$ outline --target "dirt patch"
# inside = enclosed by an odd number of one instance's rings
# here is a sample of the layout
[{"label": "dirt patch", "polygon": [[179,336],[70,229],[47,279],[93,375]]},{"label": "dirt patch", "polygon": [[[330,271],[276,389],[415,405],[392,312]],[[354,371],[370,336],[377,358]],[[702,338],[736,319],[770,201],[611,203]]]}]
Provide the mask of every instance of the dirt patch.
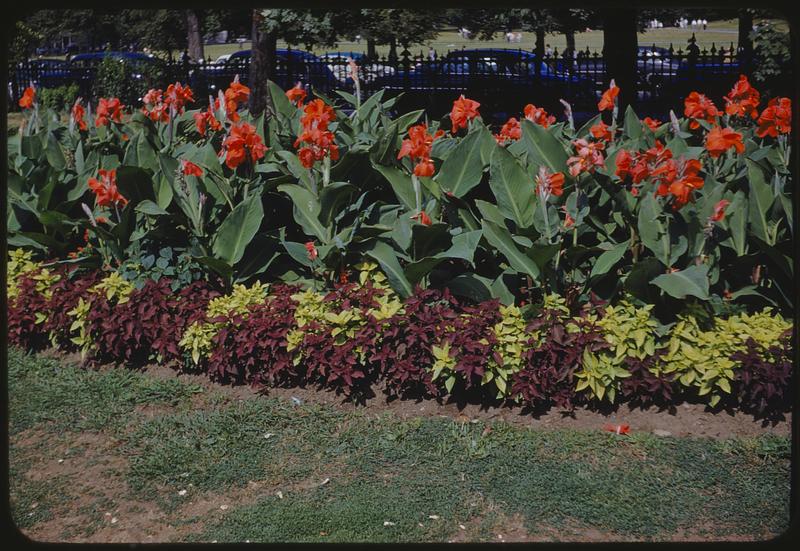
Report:
[{"label": "dirt patch", "polygon": [[[649,408],[644,409],[623,403],[608,413],[583,407],[570,411],[554,408],[545,413],[533,414],[518,406],[496,405],[466,401],[423,399],[390,399],[377,389],[375,395],[364,398],[358,403],[333,390],[307,387],[257,389],[247,385],[223,385],[210,380],[207,374],[179,371],[175,365],[160,365],[150,364],[141,369],[147,375],[162,379],[175,379],[200,386],[210,391],[219,392],[228,401],[251,399],[265,395],[292,402],[297,399],[304,403],[337,407],[345,411],[363,411],[369,414],[389,413],[394,417],[405,419],[416,417],[449,417],[459,422],[481,421],[488,422],[500,421],[539,430],[560,429],[602,430],[609,425],[629,425],[631,432],[653,432],[665,436],[684,436],[722,438],[753,436],[769,433],[788,437],[791,433],[790,412],[782,419],[768,421],[756,419],[753,415],[732,410],[712,411],[704,404],[684,403],[668,409]],[[192,401],[203,408],[208,402],[208,395],[197,395]],[[53,357],[74,360],[75,354],[65,356],[52,349],[46,353]],[[107,369],[111,366],[100,366],[99,369]]]}]

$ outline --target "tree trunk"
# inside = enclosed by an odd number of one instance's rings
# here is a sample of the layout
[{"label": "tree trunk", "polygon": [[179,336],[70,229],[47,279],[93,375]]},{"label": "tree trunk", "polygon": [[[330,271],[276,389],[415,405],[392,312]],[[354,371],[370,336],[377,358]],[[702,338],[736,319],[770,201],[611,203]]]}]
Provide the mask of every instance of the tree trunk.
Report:
[{"label": "tree trunk", "polygon": [[543,61],[545,53],[545,30],[542,28],[537,28],[536,32],[535,53],[536,57],[535,74],[538,75],[541,73],[541,65]]},{"label": "tree trunk", "polygon": [[198,62],[204,58],[204,51],[202,38],[200,32],[200,25],[196,10],[186,9],[186,15],[188,51],[193,61]]},{"label": "tree trunk", "polygon": [[372,60],[376,58],[377,57],[376,52],[376,43],[374,39],[367,39],[367,57]]},{"label": "tree trunk", "polygon": [[544,55],[545,51],[545,30],[539,27],[536,32],[535,52],[538,60],[541,61]]},{"label": "tree trunk", "polygon": [[570,29],[565,32],[566,43],[565,54],[569,59],[573,59],[575,50],[575,34],[574,30]]},{"label": "tree trunk", "polygon": [[753,49],[753,44],[750,38],[750,34],[753,26],[753,16],[751,11],[747,9],[739,9],[738,30],[738,51],[740,55],[740,60],[742,67],[746,70],[749,66],[752,59]]},{"label": "tree trunk", "polygon": [[266,110],[268,117],[275,113],[267,84],[267,80],[273,77],[276,57],[277,37],[276,33],[268,33],[260,31],[260,14],[258,10],[253,10],[253,17],[251,34],[252,38],[252,48],[249,78],[250,95],[249,102],[249,111],[254,117]]},{"label": "tree trunk", "polygon": [[636,9],[607,9],[603,11],[603,29],[604,47],[603,51],[606,67],[606,78],[615,80],[616,85],[620,87],[620,93],[618,97],[619,113],[622,114],[628,105],[635,105],[637,94],[636,82],[637,78],[637,53],[638,45],[637,32]]}]

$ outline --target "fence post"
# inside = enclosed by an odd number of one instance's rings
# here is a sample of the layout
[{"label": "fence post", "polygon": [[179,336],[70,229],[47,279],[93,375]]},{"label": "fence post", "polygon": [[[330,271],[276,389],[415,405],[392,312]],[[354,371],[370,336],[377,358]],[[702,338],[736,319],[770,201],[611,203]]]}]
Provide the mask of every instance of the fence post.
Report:
[{"label": "fence post", "polygon": [[700,50],[696,43],[696,38],[694,32],[688,42],[687,52],[688,70],[687,72],[691,81],[697,78],[696,68]]}]

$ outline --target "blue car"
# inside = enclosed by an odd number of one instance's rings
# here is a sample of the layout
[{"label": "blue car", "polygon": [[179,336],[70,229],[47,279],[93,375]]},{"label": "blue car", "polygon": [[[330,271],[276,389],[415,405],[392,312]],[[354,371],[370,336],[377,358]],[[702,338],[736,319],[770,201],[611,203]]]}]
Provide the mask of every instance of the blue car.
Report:
[{"label": "blue car", "polygon": [[[339,87],[338,81],[327,65],[325,61],[310,53],[300,50],[276,49],[276,73],[273,80],[284,89],[292,88],[297,82],[301,82],[305,85],[310,84],[324,92]],[[207,65],[200,68],[200,73],[207,78],[211,89],[225,89],[237,74],[243,82],[247,82],[252,50],[240,50],[231,54],[229,58],[222,64]]]},{"label": "blue car", "polygon": [[544,63],[538,61],[534,53],[523,50],[486,48],[454,51],[437,60],[425,60],[417,62],[407,70],[399,70],[393,75],[377,79],[374,85],[391,91],[405,92],[397,109],[424,106],[433,116],[449,111],[453,100],[462,94],[481,103],[485,111],[493,113],[495,122],[503,122],[510,116],[518,116],[524,105],[531,103],[544,108],[550,112],[560,112],[563,108],[559,102],[560,98],[575,98],[591,93],[593,87],[590,82],[580,76],[558,71]]}]

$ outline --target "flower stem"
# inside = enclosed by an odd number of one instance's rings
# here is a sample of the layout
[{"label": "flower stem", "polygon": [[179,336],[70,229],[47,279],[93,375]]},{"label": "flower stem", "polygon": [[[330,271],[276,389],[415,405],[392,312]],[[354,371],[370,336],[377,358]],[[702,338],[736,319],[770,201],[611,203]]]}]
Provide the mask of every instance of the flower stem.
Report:
[{"label": "flower stem", "polygon": [[414,174],[412,174],[412,182],[415,195],[416,206],[416,210],[415,214],[420,214],[421,210],[421,194],[420,183],[418,177]]}]

